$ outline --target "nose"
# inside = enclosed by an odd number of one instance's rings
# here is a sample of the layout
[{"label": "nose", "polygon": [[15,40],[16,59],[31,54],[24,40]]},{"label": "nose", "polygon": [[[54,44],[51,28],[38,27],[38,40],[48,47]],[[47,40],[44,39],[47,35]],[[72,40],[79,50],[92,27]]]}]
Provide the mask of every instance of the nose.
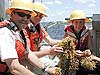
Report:
[{"label": "nose", "polygon": [[24,16],[23,18],[24,20],[28,20],[27,16]]},{"label": "nose", "polygon": [[22,17],[22,20],[21,21],[25,22],[27,25],[29,22],[29,18],[28,20],[27,16]]}]

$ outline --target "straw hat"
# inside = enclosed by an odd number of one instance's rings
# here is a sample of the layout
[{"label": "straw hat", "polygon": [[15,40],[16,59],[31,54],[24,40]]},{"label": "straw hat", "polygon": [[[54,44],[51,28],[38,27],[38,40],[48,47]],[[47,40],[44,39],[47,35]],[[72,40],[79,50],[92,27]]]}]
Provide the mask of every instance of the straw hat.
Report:
[{"label": "straw hat", "polygon": [[47,17],[47,16],[46,12],[47,8],[43,3],[38,2],[34,2],[33,5],[33,10],[34,10],[42,14],[46,17]]},{"label": "straw hat", "polygon": [[81,19],[86,19],[85,13],[81,10],[75,10],[71,13],[70,18],[70,20]]},{"label": "straw hat", "polygon": [[70,22],[73,20],[78,19],[85,19],[85,22],[88,22],[89,20],[90,19],[86,18],[86,16],[84,12],[85,11],[79,10],[76,10],[72,11],[72,12],[70,16],[70,20],[67,21]]},{"label": "straw hat", "polygon": [[32,12],[32,15],[36,16],[36,14],[33,10],[32,5],[33,5],[31,1],[27,0],[13,0],[13,3],[12,1],[11,5],[7,10],[6,8],[6,13],[11,14],[12,11],[16,9],[18,9],[30,11]]}]

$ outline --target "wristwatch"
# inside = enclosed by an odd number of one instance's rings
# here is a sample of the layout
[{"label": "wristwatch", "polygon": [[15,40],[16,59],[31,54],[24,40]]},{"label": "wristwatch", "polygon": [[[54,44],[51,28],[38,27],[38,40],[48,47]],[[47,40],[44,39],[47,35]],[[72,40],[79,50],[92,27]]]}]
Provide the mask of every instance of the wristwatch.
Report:
[{"label": "wristwatch", "polygon": [[47,72],[48,66],[45,66],[42,70],[43,72]]}]

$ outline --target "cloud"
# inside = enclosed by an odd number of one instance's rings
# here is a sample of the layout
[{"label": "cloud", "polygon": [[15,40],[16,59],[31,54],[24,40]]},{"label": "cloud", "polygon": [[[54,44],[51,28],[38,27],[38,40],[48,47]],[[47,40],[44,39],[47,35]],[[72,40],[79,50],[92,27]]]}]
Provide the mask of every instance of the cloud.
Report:
[{"label": "cloud", "polygon": [[92,3],[96,3],[96,0],[91,0]]},{"label": "cloud", "polygon": [[50,5],[57,4],[59,5],[63,4],[61,1],[57,0],[53,1],[47,1],[43,3]]},{"label": "cloud", "polygon": [[44,2],[44,3],[49,5],[53,5],[54,3],[50,1],[46,1],[48,2]]},{"label": "cloud", "polygon": [[63,4],[61,1],[57,0],[53,1],[57,4]]},{"label": "cloud", "polygon": [[93,4],[89,4],[88,7],[95,7],[97,5]]},{"label": "cloud", "polygon": [[68,9],[72,9],[74,7],[68,6],[63,7],[68,10]]},{"label": "cloud", "polygon": [[96,3],[96,0],[74,0],[75,2],[82,3]]}]

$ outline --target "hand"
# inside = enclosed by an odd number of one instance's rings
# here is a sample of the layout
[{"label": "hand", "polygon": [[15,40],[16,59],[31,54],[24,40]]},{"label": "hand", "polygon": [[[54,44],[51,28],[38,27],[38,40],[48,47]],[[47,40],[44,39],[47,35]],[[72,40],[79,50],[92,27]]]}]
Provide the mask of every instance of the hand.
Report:
[{"label": "hand", "polygon": [[100,62],[100,58],[96,56],[92,55],[91,57],[93,61],[97,61]]},{"label": "hand", "polygon": [[84,56],[90,56],[91,55],[91,51],[88,49],[84,51]]},{"label": "hand", "polygon": [[3,27],[8,25],[9,23],[9,22],[5,20],[5,21],[0,22],[0,27]]},{"label": "hand", "polygon": [[56,53],[64,52],[63,49],[64,48],[59,47],[56,45],[53,46],[57,48],[54,50]]},{"label": "hand", "polygon": [[[53,68],[48,68],[47,71],[50,75],[54,75],[56,70],[58,67],[51,67]],[[59,69],[60,69],[60,68],[59,67]]]},{"label": "hand", "polygon": [[56,46],[58,45],[53,45],[55,46],[51,47],[49,53],[50,51],[50,55],[53,55],[60,52],[63,52],[63,48],[59,47]]},{"label": "hand", "polygon": [[84,54],[82,51],[78,50],[76,50],[75,53],[76,56],[79,57],[83,56]]}]

